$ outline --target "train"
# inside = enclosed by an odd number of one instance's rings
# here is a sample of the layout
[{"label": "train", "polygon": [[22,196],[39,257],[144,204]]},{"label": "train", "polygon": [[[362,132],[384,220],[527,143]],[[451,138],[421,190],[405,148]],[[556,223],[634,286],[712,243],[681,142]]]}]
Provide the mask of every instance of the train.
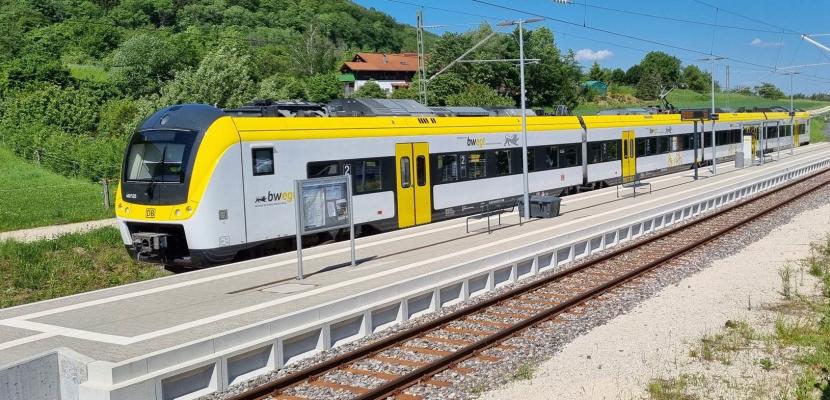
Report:
[{"label": "train", "polygon": [[[126,148],[116,199],[117,224],[126,249],[133,257],[150,262],[194,268],[227,263],[289,250],[296,246],[294,180],[351,174],[354,224],[358,236],[399,229],[480,213],[483,207],[495,201],[516,201],[523,193],[521,118],[516,110],[469,107],[427,107],[410,100],[374,99],[344,99],[325,106],[296,102],[254,102],[234,110],[198,104],[173,105],[157,111],[136,128]],[[686,168],[713,160],[730,160],[742,147],[746,137],[751,136],[753,151],[761,153],[809,144],[809,115],[805,112],[719,112],[718,119],[701,123],[700,153],[695,160],[695,125],[678,114],[567,116],[527,116],[528,183],[531,194],[559,196]],[[334,240],[345,232],[322,232],[302,238],[310,244]],[[713,151],[711,132],[714,126],[716,146]]]}]

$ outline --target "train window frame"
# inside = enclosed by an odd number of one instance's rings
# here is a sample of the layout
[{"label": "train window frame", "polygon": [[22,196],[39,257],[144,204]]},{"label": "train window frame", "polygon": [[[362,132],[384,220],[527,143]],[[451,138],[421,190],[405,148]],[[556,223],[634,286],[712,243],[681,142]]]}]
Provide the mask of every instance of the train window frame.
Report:
[{"label": "train window frame", "polygon": [[[464,168],[467,173],[465,178],[470,180],[487,178],[487,163],[488,159],[486,151],[477,151],[473,152],[469,152],[465,154],[466,158],[462,158],[462,168]],[[473,163],[473,155],[477,155],[477,160]],[[477,172],[476,176],[471,175],[475,172]]]},{"label": "train window frame", "polygon": [[[252,147],[251,150],[252,168],[253,176],[263,176],[274,175],[275,171],[274,161],[274,151],[273,147]],[[268,161],[264,164],[259,164],[260,159],[262,161]],[[265,157],[261,157],[259,153],[265,154]],[[270,168],[261,169],[263,166],[267,166]]]},{"label": "train window frame", "polygon": [[[354,194],[362,194],[379,192],[384,190],[383,183],[383,163],[381,159],[371,158],[372,159],[350,160],[344,163],[344,165],[350,165],[349,171],[343,173],[350,173],[352,176]],[[375,163],[377,172],[372,180],[370,189],[366,188],[367,182],[364,177],[366,174],[366,163]]]},{"label": "train window frame", "polygon": [[[504,176],[513,174],[512,162],[511,149],[500,149],[494,151],[494,164],[496,176]],[[504,167],[507,167],[505,172]]]},{"label": "train window frame", "polygon": [[[445,153],[441,154],[436,154],[435,158],[434,166],[438,179],[433,179],[439,183],[449,183],[461,181],[460,166],[460,156],[455,153]],[[455,172],[450,175],[445,174],[446,171]],[[451,158],[453,159],[450,163],[446,161]]]},{"label": "train window frame", "polygon": [[411,174],[411,162],[410,157],[406,156],[401,157],[399,162],[400,166],[400,184],[402,189],[410,188],[412,183]]},{"label": "train window frame", "polygon": [[419,187],[425,186],[427,181],[426,157],[423,155],[418,155],[415,159],[415,175],[416,185]]},{"label": "train window frame", "polygon": [[545,150],[544,154],[545,158],[545,166],[547,170],[557,169],[560,167],[559,158],[560,145],[551,145],[549,146],[545,146]]}]

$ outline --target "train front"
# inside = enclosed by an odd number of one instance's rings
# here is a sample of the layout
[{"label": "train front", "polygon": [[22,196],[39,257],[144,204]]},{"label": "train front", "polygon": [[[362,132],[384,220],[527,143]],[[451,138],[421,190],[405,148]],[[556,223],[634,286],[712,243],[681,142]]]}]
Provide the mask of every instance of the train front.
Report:
[{"label": "train front", "polygon": [[133,135],[126,149],[122,170],[121,182],[116,193],[116,213],[122,238],[131,256],[140,260],[171,265],[175,264],[192,265],[199,263],[192,256],[189,244],[189,234],[198,229],[193,218],[198,208],[198,189],[200,177],[210,171],[194,171],[199,148],[209,129],[224,113],[216,108],[204,105],[177,105],[160,110],[147,119]]}]

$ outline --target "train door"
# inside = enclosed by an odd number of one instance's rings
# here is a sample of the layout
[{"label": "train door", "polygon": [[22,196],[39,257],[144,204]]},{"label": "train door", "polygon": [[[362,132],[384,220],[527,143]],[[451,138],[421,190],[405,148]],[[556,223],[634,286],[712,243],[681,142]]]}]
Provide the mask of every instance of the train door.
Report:
[{"label": "train door", "polygon": [[802,125],[800,124],[794,124],[792,129],[793,135],[793,147],[798,147],[800,144],[800,132]]},{"label": "train door", "polygon": [[622,141],[621,145],[622,149],[622,179],[623,183],[633,182],[636,178],[636,163],[635,140],[634,130],[622,131]]},{"label": "train door", "polygon": [[397,143],[396,148],[396,167],[397,171],[396,184],[397,210],[399,229],[415,225],[425,224],[431,222],[431,210],[429,154],[429,148],[428,143]]}]

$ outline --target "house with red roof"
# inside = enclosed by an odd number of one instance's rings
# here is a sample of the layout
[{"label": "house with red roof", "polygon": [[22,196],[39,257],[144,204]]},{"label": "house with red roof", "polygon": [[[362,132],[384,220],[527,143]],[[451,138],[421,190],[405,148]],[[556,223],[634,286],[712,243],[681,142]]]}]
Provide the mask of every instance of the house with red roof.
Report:
[{"label": "house with red roof", "polygon": [[385,53],[358,53],[349,61],[344,63],[340,69],[341,74],[339,78],[344,85],[344,94],[348,97],[356,90],[370,80],[374,80],[380,87],[390,93],[395,88],[409,86],[418,70],[418,57],[416,53],[389,54]]}]

